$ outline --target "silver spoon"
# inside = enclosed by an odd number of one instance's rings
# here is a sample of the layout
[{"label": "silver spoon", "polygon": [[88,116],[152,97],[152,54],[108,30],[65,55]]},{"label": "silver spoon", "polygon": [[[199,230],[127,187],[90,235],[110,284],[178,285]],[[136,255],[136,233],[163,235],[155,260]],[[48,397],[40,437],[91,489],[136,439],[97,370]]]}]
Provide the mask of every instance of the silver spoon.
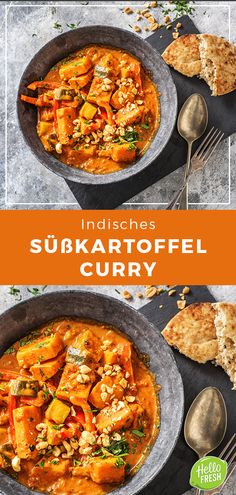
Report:
[{"label": "silver spoon", "polygon": [[[205,131],[208,123],[208,112],[207,105],[205,99],[201,95],[196,93],[191,95],[185,102],[181,109],[178,117],[177,126],[179,134],[187,141],[188,145],[187,163],[185,169],[184,180],[185,182],[188,177],[191,165],[191,160],[192,146],[193,142],[200,138]],[[179,209],[188,209],[188,184],[187,182],[180,197],[179,205]]]},{"label": "silver spoon", "polygon": [[[218,389],[214,387],[207,387],[197,396],[190,407],[185,420],[184,431],[185,440],[189,447],[193,449],[200,458],[204,457],[218,447],[223,440],[226,432],[227,424],[227,412],[225,402],[222,395]],[[200,495],[202,490],[196,489],[195,495]]]}]

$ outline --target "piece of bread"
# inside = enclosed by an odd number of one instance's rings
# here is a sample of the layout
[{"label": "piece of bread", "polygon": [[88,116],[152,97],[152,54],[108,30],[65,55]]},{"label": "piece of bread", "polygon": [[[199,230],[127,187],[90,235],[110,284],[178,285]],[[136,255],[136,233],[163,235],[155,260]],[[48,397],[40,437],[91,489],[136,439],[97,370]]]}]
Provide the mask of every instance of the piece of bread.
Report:
[{"label": "piece of bread", "polygon": [[212,35],[202,34],[198,36],[200,43],[199,47],[201,59],[201,66],[200,77],[206,81],[212,91],[212,95],[215,96],[223,95],[233,91],[236,89],[236,46],[222,38]]},{"label": "piece of bread", "polygon": [[233,384],[233,388],[236,389],[236,304],[224,303],[215,303],[213,305],[215,312],[215,325],[218,343],[218,353],[216,357],[216,364],[220,365],[229,376],[231,381]]},{"label": "piece of bread", "polygon": [[200,74],[201,70],[201,63],[199,45],[199,40],[196,34],[188,34],[180,37],[173,41],[166,49],[162,55],[163,58],[167,64],[172,66],[176,70],[185,75],[189,77],[192,77]]},{"label": "piece of bread", "polygon": [[205,80],[212,91],[212,96],[218,96],[226,94],[236,89],[236,46],[224,39],[213,35],[205,34],[188,34],[180,37],[173,41],[166,49],[162,55],[163,59],[176,70],[189,77],[197,76]]},{"label": "piece of bread", "polygon": [[173,317],[164,329],[162,333],[168,344],[178,349],[181,353],[195,361],[202,363],[214,360],[218,353],[218,344],[216,336],[216,332],[214,323],[215,311],[211,303],[196,303],[190,305]]}]

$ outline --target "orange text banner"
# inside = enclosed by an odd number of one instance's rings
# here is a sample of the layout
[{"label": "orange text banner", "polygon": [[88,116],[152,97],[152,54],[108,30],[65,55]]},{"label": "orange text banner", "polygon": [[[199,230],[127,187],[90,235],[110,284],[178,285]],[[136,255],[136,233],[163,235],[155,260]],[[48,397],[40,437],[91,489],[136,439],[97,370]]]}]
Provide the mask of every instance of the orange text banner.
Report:
[{"label": "orange text banner", "polygon": [[236,284],[235,240],[236,211],[204,211],[175,212],[163,211],[11,211],[2,211],[0,216],[1,240],[0,248],[1,254],[0,284],[53,284],[104,285],[113,284],[125,285],[146,284]]}]

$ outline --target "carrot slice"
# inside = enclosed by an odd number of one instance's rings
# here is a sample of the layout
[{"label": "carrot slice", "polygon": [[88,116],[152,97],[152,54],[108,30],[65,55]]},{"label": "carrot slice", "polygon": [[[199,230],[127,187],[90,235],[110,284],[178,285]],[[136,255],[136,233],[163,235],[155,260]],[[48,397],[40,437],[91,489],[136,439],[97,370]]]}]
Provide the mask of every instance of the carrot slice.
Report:
[{"label": "carrot slice", "polygon": [[9,417],[9,421],[10,427],[9,429],[11,442],[13,446],[14,449],[16,445],[15,433],[15,429],[13,416],[13,412],[17,407],[17,399],[16,397],[11,395],[11,393],[9,393],[8,407]]},{"label": "carrot slice", "polygon": [[20,97],[21,100],[34,105],[37,105],[37,100],[39,99],[31,97],[30,97],[22,94]]},{"label": "carrot slice", "polygon": [[53,89],[54,89],[61,86],[61,84],[60,82],[44,81],[35,81],[31,83],[27,86],[28,89],[35,90],[38,88]]},{"label": "carrot slice", "polygon": [[14,372],[16,371],[9,370],[2,368],[0,368],[0,379],[4,381],[12,380],[16,379],[23,378],[29,379],[29,376],[25,374],[26,375],[18,373],[20,372]]}]

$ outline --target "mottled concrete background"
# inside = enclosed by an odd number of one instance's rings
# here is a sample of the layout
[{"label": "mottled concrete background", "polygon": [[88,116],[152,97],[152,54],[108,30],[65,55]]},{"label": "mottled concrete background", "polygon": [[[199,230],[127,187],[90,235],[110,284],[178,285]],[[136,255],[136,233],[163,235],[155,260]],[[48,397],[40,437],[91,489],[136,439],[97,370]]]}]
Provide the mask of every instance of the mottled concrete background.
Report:
[{"label": "mottled concrete background", "polygon": [[[16,296],[10,295],[8,286],[0,286],[0,314],[15,304],[20,300],[24,300],[32,296],[29,291],[32,290],[32,286],[16,286],[21,291]],[[49,292],[59,290],[67,290],[72,288],[76,290],[85,290],[98,292],[118,299],[123,300],[121,293],[124,289],[124,287],[120,286],[113,287],[109,286],[47,286],[44,292]],[[236,303],[236,290],[235,286],[209,286],[208,288],[215,298],[220,301],[232,302]],[[144,292],[144,286],[131,286],[129,287],[125,287],[134,297],[129,303],[134,308],[138,309],[147,304],[147,299],[138,299],[135,295],[137,291]],[[227,486],[222,493],[222,495],[236,495],[236,472],[228,482]],[[193,495],[192,490],[183,495]],[[42,290],[42,286],[36,286],[41,290]],[[174,486],[173,488],[173,495],[174,493]]]},{"label": "mottled concrete background", "polygon": [[[18,127],[16,116],[16,94],[19,80],[28,62],[43,45],[59,33],[53,26],[57,20],[63,27],[64,31],[68,30],[67,23],[79,23],[80,26],[98,23],[123,27],[130,30],[130,25],[136,23],[136,15],[128,16],[122,12],[125,5],[139,8],[145,2],[131,1],[115,2],[107,1],[103,3],[98,1],[82,2],[58,2],[44,1],[38,2],[32,1],[0,2],[0,17],[1,27],[5,25],[5,8],[7,21],[5,33],[7,37],[7,58],[6,62],[7,76],[8,122],[8,146],[6,191],[4,186],[5,180],[4,157],[0,172],[0,203],[2,208],[50,208],[54,209],[63,208],[79,209],[78,205],[64,180],[58,177],[41,165],[26,146]],[[229,205],[229,141],[224,141],[204,171],[196,173],[190,182],[190,201],[194,202],[191,207],[201,209],[234,209],[236,205],[235,185],[236,135],[231,138],[230,150],[231,156],[231,201]],[[192,17],[199,30],[228,38],[231,30],[231,40],[236,42],[236,4],[232,1],[227,2],[223,1],[214,2],[198,1],[195,6],[195,12]],[[126,204],[120,208],[164,208],[183,178],[183,170],[179,169],[131,199],[132,205]],[[1,108],[1,125],[4,131],[4,78],[0,80],[0,94],[3,101]],[[4,29],[1,29],[0,51],[1,67],[4,67]],[[1,132],[1,150],[4,150],[4,133]],[[163,17],[154,12],[160,23]],[[143,31],[141,35],[147,37],[148,33]]]}]

